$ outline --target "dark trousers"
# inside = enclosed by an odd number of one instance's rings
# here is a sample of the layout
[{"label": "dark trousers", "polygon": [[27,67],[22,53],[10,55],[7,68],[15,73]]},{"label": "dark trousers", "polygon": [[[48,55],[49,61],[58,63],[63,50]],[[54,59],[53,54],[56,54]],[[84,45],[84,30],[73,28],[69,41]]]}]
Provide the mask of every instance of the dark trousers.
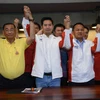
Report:
[{"label": "dark trousers", "polygon": [[62,77],[61,80],[61,86],[63,87],[64,86],[68,86],[67,79],[68,81],[67,77]]},{"label": "dark trousers", "polygon": [[100,80],[95,80],[95,84],[97,85],[100,85]]},{"label": "dark trousers", "polygon": [[87,82],[82,83],[78,83],[70,82],[69,81],[68,86],[93,86],[95,83],[94,79],[91,80]]},{"label": "dark trousers", "polygon": [[24,74],[17,78],[12,80],[5,78],[1,75],[0,76],[0,89],[4,89],[17,88],[24,88],[31,87],[35,87],[35,81],[34,77],[31,76],[30,73],[24,73]]}]

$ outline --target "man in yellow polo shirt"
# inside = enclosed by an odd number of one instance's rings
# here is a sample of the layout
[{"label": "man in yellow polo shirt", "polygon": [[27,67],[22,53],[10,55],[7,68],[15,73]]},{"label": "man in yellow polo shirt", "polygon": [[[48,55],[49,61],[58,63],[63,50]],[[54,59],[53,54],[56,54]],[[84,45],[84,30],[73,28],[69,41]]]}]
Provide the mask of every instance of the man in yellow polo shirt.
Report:
[{"label": "man in yellow polo shirt", "polygon": [[3,33],[6,39],[0,39],[0,88],[15,88],[26,87],[30,87],[29,82],[24,74],[25,69],[24,52],[27,47],[34,41],[34,30],[33,26],[34,26],[32,14],[31,15],[30,9],[25,9],[26,12],[30,23],[30,37],[26,38],[17,39],[15,38],[16,36],[16,28],[14,24],[12,23],[8,23],[4,24],[3,29]]}]

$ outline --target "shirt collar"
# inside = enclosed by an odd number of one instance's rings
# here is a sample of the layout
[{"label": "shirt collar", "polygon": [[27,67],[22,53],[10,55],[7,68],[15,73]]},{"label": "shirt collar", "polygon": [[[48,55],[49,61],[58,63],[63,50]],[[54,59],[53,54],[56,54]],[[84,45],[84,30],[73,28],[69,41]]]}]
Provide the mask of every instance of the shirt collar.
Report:
[{"label": "shirt collar", "polygon": [[79,44],[83,44],[85,41],[84,37],[82,42],[81,42],[77,39],[75,37],[75,41]]},{"label": "shirt collar", "polygon": [[[7,40],[6,38],[5,41],[6,44],[10,44]],[[16,42],[16,38],[15,41],[11,44],[15,44]]]},{"label": "shirt collar", "polygon": [[43,34],[44,37],[48,38],[51,38],[53,35],[54,34],[50,34],[49,37],[46,36],[48,35]]}]

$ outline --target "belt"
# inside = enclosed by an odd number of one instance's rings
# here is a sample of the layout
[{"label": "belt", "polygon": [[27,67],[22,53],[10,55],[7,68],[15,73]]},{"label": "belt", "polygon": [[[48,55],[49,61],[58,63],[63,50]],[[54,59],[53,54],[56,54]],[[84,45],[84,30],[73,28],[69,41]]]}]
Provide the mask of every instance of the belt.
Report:
[{"label": "belt", "polygon": [[44,75],[48,76],[52,76],[52,73],[44,73]]}]

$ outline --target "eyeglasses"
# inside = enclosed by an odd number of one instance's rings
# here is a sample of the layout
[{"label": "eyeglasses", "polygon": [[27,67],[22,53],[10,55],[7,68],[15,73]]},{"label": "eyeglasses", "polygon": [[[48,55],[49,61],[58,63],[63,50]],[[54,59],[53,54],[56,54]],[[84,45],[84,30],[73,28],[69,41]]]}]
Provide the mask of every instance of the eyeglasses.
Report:
[{"label": "eyeglasses", "polygon": [[3,31],[8,32],[14,32],[14,29],[9,30],[7,29]]}]

